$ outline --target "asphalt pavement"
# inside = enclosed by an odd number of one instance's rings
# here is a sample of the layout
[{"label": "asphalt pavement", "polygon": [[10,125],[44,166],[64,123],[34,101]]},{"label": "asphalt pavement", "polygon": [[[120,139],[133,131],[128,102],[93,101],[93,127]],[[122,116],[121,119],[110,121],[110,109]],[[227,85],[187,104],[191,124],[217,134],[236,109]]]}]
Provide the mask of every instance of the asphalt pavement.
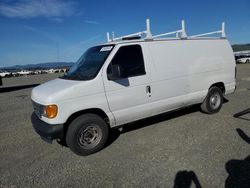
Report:
[{"label": "asphalt pavement", "polygon": [[202,114],[197,106],[170,113],[164,114],[136,122],[128,125],[122,130],[114,130],[107,146],[98,153],[84,157],[78,156],[71,152],[68,147],[63,147],[56,142],[49,144],[41,140],[32,127],[30,120],[32,109],[30,97],[31,89],[36,85],[57,77],[57,74],[46,75],[37,75],[13,78],[3,78],[3,84],[0,88],[0,187],[131,187],[229,187],[233,185],[240,187],[250,187],[250,160],[250,64],[237,65],[237,89],[235,93],[227,96],[228,101],[225,102],[220,112],[213,115]]}]

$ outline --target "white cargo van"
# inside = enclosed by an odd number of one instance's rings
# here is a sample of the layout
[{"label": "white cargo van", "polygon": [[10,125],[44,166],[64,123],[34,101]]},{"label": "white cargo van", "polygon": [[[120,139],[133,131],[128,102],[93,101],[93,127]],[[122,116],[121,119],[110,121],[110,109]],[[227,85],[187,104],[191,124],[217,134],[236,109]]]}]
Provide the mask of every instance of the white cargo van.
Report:
[{"label": "white cargo van", "polygon": [[[184,21],[180,30],[168,33],[152,36],[150,30],[149,20],[147,20],[147,30],[118,38],[110,38],[108,33],[108,43],[88,49],[82,56],[64,76],[48,82],[33,89],[31,97],[33,102],[34,112],[31,119],[34,128],[41,137],[50,142],[54,139],[65,140],[70,149],[78,155],[86,155],[94,153],[103,148],[107,140],[111,128],[158,114],[195,104],[201,104],[202,111],[209,114],[218,112],[223,104],[223,96],[233,92],[236,88],[235,79],[235,62],[233,52],[229,43],[225,37],[224,24],[221,31],[192,36],[186,36]],[[204,36],[212,34],[222,34],[216,38]],[[176,34],[175,38],[163,38],[172,34]]]}]

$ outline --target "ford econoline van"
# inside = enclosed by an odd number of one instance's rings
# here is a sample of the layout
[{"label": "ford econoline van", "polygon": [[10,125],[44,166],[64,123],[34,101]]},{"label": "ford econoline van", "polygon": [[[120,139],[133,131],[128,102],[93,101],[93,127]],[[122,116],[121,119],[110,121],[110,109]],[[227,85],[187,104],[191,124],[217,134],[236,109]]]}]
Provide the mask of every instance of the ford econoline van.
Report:
[{"label": "ford econoline van", "polygon": [[[64,140],[71,150],[78,155],[87,155],[97,152],[103,148],[108,138],[110,129],[134,121],[195,104],[201,104],[202,111],[209,114],[217,113],[221,108],[223,103],[223,97],[228,94],[233,93],[236,87],[235,80],[235,62],[232,49],[228,41],[225,37],[224,24],[220,32],[222,36],[218,38],[208,38],[201,35],[187,37],[186,35],[183,21],[182,29],[175,32],[176,38],[162,38],[174,32],[153,36],[150,32],[149,21],[147,21],[147,30],[118,38],[109,38],[107,43],[89,48],[64,76],[48,82],[34,88],[31,95],[34,111],[31,118],[34,129],[44,139],[50,142],[54,139]],[[142,38],[143,33],[146,37]]]}]

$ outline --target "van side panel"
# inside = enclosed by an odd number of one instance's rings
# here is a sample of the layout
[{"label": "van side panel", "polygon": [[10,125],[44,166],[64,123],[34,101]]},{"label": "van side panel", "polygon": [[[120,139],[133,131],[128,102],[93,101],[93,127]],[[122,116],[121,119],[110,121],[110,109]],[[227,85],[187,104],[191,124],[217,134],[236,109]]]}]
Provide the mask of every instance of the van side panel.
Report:
[{"label": "van side panel", "polygon": [[209,88],[213,83],[222,82],[225,84],[227,94],[233,91],[235,87],[235,79],[234,77],[235,63],[231,47],[226,39],[212,40],[213,39],[206,40],[202,40],[181,40],[149,42],[148,45],[151,55],[151,79],[152,93],[151,102],[155,109],[153,109],[153,114],[157,114],[166,111],[181,107],[183,106],[202,102],[206,96]]}]

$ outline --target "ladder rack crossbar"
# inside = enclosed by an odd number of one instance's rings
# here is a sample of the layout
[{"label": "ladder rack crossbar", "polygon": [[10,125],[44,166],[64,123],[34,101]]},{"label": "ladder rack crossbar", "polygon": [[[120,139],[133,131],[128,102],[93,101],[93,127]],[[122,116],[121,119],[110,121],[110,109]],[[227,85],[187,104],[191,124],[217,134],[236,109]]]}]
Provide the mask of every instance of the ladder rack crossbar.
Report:
[{"label": "ladder rack crossbar", "polygon": [[175,34],[180,33],[183,31],[181,30],[176,30],[178,31],[174,31],[166,33],[155,35],[151,37],[153,38],[157,38],[161,37]]},{"label": "ladder rack crossbar", "polygon": [[196,38],[210,35],[216,34],[220,34],[223,32],[221,31],[213,31],[215,32],[210,32],[196,35],[190,36],[188,37],[191,38]]}]

